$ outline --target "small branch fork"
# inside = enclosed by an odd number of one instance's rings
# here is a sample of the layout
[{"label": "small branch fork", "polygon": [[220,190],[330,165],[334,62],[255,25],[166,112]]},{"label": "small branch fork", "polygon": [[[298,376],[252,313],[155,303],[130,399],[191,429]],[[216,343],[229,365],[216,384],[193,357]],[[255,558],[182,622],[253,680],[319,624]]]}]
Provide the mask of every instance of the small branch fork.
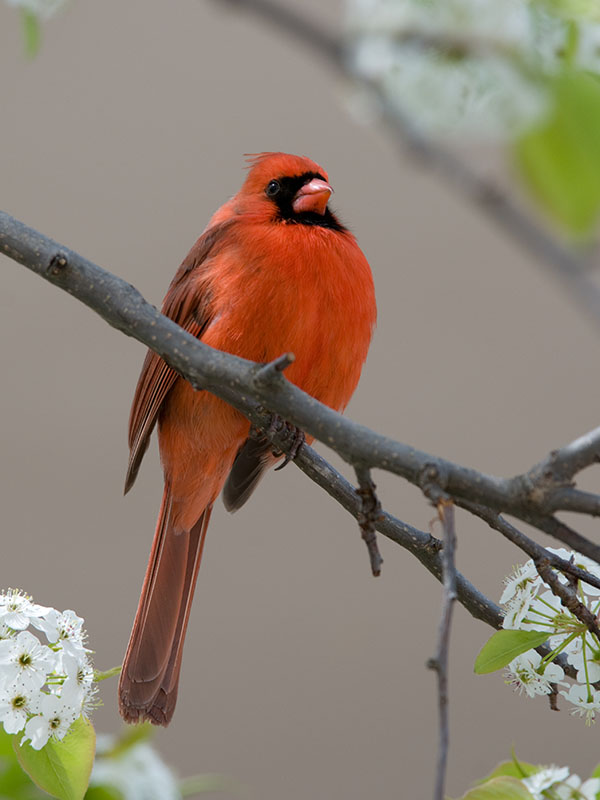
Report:
[{"label": "small branch fork", "polygon": [[440,490],[429,488],[428,495],[435,501],[439,518],[443,529],[443,548],[442,552],[443,572],[443,599],[436,655],[427,662],[427,667],[437,672],[438,682],[439,736],[435,784],[433,800],[444,800],[444,792],[449,744],[448,683],[448,667],[451,623],[454,604],[457,598],[457,576],[454,558],[456,542],[454,505]]}]

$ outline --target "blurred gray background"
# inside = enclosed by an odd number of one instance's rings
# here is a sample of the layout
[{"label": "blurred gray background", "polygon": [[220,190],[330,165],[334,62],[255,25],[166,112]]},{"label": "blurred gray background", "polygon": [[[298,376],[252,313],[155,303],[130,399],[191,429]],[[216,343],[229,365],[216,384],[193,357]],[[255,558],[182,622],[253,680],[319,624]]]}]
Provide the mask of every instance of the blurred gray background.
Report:
[{"label": "blurred gray background", "polygon": [[[311,156],[328,170],[335,192],[335,208],[355,233],[373,268],[379,304],[379,324],[359,389],[347,412],[351,417],[400,440],[486,471],[507,475],[526,468],[552,448],[598,424],[598,332],[542,270],[475,210],[397,152],[382,132],[351,117],[346,106],[350,91],[308,53],[252,20],[202,0],[74,1],[45,27],[43,49],[32,63],[24,58],[17,13],[0,3],[1,128],[0,188],[2,208],[135,284],[149,300],[159,305],[173,273],[214,210],[243,182],[244,153],[278,149]],[[172,725],[156,737],[161,750],[181,775],[221,771],[239,780],[252,800],[323,798],[430,798],[437,731],[435,680],[423,665],[435,648],[441,588],[411,556],[383,539],[383,577],[371,578],[366,551],[353,520],[293,466],[266,478],[249,505],[232,517],[220,505],[213,515],[187,640],[178,708]],[[161,474],[154,446],[132,494],[122,498],[129,405],[145,349],[109,327],[82,305],[4,257],[0,269],[0,491],[3,523],[0,586],[21,586],[43,603],[83,614],[99,669],[119,664],[130,632],[161,496]],[[526,761],[568,763],[583,776],[598,762],[597,733],[564,711],[552,713],[544,700],[517,697],[499,676],[474,677],[472,662],[491,630],[457,609],[451,652],[451,743],[448,794],[458,796],[514,748]],[[497,601],[503,576],[523,558],[496,534],[460,514],[458,567]],[[376,474],[384,507],[425,530],[435,514],[417,490],[389,476]],[[99,731],[118,731],[115,679],[102,685],[103,707],[93,717]],[[341,26],[341,2],[306,1],[301,5],[334,28]]]}]

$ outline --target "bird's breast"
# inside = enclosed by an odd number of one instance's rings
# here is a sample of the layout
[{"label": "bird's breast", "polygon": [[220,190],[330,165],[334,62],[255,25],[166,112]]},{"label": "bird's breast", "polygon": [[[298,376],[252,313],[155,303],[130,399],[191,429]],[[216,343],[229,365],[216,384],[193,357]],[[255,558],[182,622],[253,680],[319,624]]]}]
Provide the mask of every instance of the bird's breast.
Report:
[{"label": "bird's breast", "polygon": [[369,265],[351,234],[313,226],[280,223],[242,226],[231,246],[222,251],[212,264],[207,275],[212,299],[213,319],[202,338],[207,344],[253,361],[267,362],[288,351],[292,351],[297,359],[286,372],[287,377],[305,391],[333,408],[345,407],[358,381],[367,352],[375,319],[374,289]]}]

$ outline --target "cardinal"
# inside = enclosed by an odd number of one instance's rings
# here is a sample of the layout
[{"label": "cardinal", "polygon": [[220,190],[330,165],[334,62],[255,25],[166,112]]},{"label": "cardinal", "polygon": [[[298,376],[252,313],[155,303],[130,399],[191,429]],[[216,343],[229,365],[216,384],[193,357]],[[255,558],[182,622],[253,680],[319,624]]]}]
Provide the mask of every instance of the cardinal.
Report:
[{"label": "cardinal", "polygon": [[[285,373],[291,382],[333,409],[343,411],[356,388],[377,317],[371,269],[354,237],[328,206],[332,190],[325,170],[308,158],[281,153],[264,153],[251,157],[249,171],[240,191],[217,211],[180,266],[165,296],[161,311],[206,344],[255,362],[269,362],[288,351],[296,357]],[[155,424],[164,476],[164,491],[149,561],[119,683],[119,712],[128,723],[146,721],[167,726],[175,710],[184,639],[211,509],[222,489],[225,507],[232,512],[243,506],[266,470],[281,458],[265,436],[251,435],[250,424],[241,413],[207,391],[197,391],[152,351],[147,352],[131,408],[129,427],[130,455],[124,492],[133,485]]]}]

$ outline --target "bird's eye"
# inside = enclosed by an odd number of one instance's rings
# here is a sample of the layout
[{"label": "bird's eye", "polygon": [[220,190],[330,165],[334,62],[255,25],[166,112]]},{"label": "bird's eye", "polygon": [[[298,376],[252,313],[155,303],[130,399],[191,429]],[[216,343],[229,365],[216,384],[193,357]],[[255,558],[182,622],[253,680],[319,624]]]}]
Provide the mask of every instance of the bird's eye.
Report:
[{"label": "bird's eye", "polygon": [[269,182],[266,188],[266,192],[267,196],[272,197],[278,194],[281,188],[280,184],[277,180],[273,180]]}]

